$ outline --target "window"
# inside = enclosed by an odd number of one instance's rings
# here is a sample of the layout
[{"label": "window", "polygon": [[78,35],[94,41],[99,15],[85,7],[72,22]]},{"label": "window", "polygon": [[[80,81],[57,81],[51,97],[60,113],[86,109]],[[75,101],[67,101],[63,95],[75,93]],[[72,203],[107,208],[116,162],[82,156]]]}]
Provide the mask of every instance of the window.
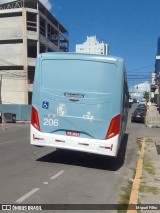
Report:
[{"label": "window", "polygon": [[28,52],[27,50],[28,54],[28,57],[31,58],[36,58],[37,56],[37,41],[32,40],[28,40]]},{"label": "window", "polygon": [[35,67],[31,66],[28,66],[28,82],[29,84],[33,84],[34,82],[34,81]]},{"label": "window", "polygon": [[37,14],[35,13],[27,12],[27,30],[31,31],[35,31],[36,33],[37,29]]}]

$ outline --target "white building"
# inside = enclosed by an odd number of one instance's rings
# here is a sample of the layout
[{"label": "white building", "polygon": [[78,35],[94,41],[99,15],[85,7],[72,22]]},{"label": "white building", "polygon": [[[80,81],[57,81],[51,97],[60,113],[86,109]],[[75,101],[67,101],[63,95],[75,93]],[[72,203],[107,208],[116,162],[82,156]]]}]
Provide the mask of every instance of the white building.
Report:
[{"label": "white building", "polygon": [[151,76],[151,85],[156,85],[156,73],[152,73]]},{"label": "white building", "polygon": [[151,91],[150,89],[151,95],[151,97],[152,101],[157,102],[157,98],[159,93],[157,82],[157,76],[155,75],[157,75],[155,72],[151,74],[151,89],[150,87]]},{"label": "white building", "polygon": [[150,90],[150,83],[147,81],[144,82],[137,85],[137,88],[139,92],[149,92]]},{"label": "white building", "polygon": [[68,36],[68,32],[65,28],[48,10],[39,0],[18,0],[2,4],[0,2],[0,103],[5,104],[30,104],[31,102],[34,78],[35,66],[37,54],[45,52],[56,52],[63,51],[67,52],[69,44]]},{"label": "white building", "polygon": [[108,44],[105,44],[102,40],[101,44],[97,39],[96,36],[92,36],[88,37],[87,35],[87,38],[86,42],[85,42],[82,44],[77,44],[76,47],[76,52],[79,53],[95,54],[108,55],[109,53],[109,48]]}]

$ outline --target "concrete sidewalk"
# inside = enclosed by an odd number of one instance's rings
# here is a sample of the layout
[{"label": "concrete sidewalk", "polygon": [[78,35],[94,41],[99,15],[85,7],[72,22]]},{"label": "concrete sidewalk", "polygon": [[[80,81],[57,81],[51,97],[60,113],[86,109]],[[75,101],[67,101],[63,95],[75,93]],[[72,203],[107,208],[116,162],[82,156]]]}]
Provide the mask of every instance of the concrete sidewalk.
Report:
[{"label": "concrete sidewalk", "polygon": [[[130,210],[126,213],[139,213],[143,212],[150,213],[160,212],[160,128],[157,128],[157,132],[159,132],[159,136],[157,137],[146,137],[142,138],[141,143],[140,154],[137,166],[135,177],[133,181],[131,195],[129,204],[134,204],[142,206],[142,209],[138,211],[139,210]],[[146,120],[145,125],[149,127],[160,127],[160,115],[157,107],[155,104],[151,104],[148,108],[146,116]],[[158,208],[157,210],[155,209]]]},{"label": "concrete sidewalk", "polygon": [[[160,204],[160,143],[160,137],[148,137],[144,139],[144,153],[142,171],[142,175],[140,179],[139,191],[138,196],[138,200],[139,204],[145,204],[143,205],[153,204],[153,206],[159,204]],[[158,210],[151,209],[149,210],[144,210],[141,212],[151,213],[160,212],[160,205],[159,206]]]},{"label": "concrete sidewalk", "polygon": [[[160,204],[160,129],[158,128],[157,129],[158,132],[159,130],[159,137],[148,137],[144,138],[144,154],[143,163],[142,176],[140,181],[139,192],[139,196],[138,196],[140,205],[141,204]],[[146,126],[151,127],[155,127],[160,127],[160,114],[156,104],[151,104],[148,109],[147,111],[146,120]],[[154,210],[143,210],[143,212],[152,213],[156,212],[160,212],[160,205],[157,211],[153,209]]]},{"label": "concrete sidewalk", "polygon": [[156,104],[154,104],[152,103],[148,108],[145,121],[145,125],[149,127],[153,127],[157,128],[155,127],[160,127],[160,111]]}]

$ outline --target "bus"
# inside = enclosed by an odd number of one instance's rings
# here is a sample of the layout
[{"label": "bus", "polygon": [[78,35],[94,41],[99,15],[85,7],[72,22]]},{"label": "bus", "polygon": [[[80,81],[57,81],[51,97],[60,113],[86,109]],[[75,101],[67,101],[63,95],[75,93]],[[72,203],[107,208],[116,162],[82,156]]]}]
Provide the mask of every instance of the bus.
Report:
[{"label": "bus", "polygon": [[122,58],[100,55],[94,55],[78,53],[57,53],[47,53],[39,54],[37,58],[32,99],[31,119],[30,142],[31,144],[39,147],[54,147],[60,149],[72,150],[116,157],[121,144],[125,132],[128,114],[128,101],[129,97],[127,79],[124,63]]}]

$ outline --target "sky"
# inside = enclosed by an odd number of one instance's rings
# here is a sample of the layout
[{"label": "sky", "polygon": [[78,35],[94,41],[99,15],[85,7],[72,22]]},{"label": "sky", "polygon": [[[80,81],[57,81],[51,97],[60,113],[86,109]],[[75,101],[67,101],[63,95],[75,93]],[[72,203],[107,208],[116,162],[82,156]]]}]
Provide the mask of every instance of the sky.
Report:
[{"label": "sky", "polygon": [[142,83],[149,80],[150,82],[150,76],[154,69],[155,59],[157,51],[157,40],[160,35],[160,0],[110,0],[50,0],[51,6],[52,6],[51,11],[54,16],[66,27],[69,33],[70,47],[70,51],[74,53],[76,44],[80,44],[86,41],[87,36],[92,36],[96,35],[98,40],[109,44],[110,54],[111,55],[120,57],[124,59],[125,64],[128,76],[129,86],[131,87],[138,83]]},{"label": "sky", "polygon": [[[69,32],[70,47],[69,51],[74,53],[76,44],[80,44],[86,41],[87,36],[96,36],[98,40],[108,44],[110,50],[109,54],[111,55],[120,57],[124,59],[128,77],[129,88],[134,88],[136,84],[142,83],[146,81],[150,81],[150,76],[154,69],[155,59],[157,51],[157,41],[160,34],[160,0],[95,0],[41,0],[41,1]],[[9,0],[0,0],[0,3],[5,1],[11,1]]]}]

